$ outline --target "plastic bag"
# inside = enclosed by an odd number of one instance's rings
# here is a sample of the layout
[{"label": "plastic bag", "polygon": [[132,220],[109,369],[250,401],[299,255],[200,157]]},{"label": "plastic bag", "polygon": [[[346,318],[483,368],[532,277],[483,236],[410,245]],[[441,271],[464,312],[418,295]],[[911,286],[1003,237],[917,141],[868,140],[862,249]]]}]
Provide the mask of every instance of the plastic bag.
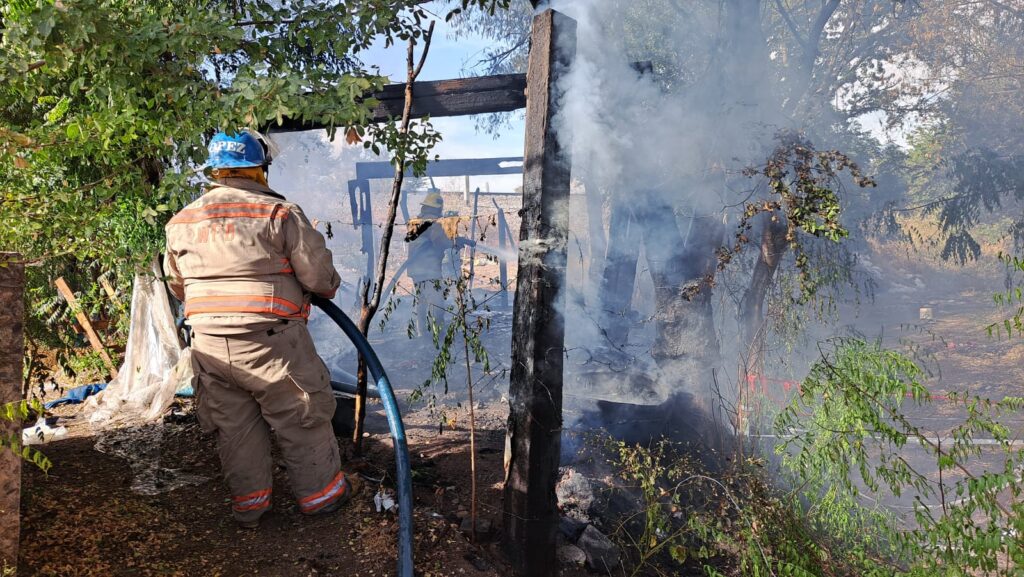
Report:
[{"label": "plastic bag", "polygon": [[163,282],[158,264],[154,261],[148,274],[140,274],[135,277],[131,308],[131,323],[124,362],[117,377],[111,380],[106,389],[99,395],[90,399],[86,406],[89,422],[98,427],[107,427],[125,424],[148,422],[159,419],[173,402],[174,394],[185,381],[192,378],[191,355],[183,352],[169,298]]}]

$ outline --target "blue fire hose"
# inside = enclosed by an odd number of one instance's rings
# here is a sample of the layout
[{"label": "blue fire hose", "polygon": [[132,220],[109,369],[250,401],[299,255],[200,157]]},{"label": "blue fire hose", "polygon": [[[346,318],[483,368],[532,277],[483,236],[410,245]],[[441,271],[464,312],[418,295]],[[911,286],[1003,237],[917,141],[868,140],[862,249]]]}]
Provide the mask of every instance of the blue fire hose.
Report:
[{"label": "blue fire hose", "polygon": [[366,363],[367,369],[374,380],[384,406],[390,431],[393,439],[396,462],[397,491],[399,510],[399,524],[397,573],[398,577],[413,577],[413,511],[412,478],[406,437],[401,417],[391,384],[378,357],[366,339],[347,315],[331,301],[320,297],[314,297],[312,303],[317,306],[339,326],[354,345]]}]

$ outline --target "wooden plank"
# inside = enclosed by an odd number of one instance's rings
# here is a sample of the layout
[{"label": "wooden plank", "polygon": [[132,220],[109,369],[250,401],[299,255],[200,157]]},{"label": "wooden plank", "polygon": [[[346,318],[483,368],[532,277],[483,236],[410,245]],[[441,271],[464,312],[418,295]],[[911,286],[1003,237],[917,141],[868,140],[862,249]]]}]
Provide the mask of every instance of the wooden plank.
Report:
[{"label": "wooden plank", "polygon": [[[512,111],[526,107],[526,74],[507,74],[435,81],[416,82],[413,87],[414,99],[411,114],[415,117],[430,116],[434,118]],[[388,85],[370,96],[379,100],[379,104],[373,111],[371,122],[384,122],[401,117],[403,111],[405,83]],[[298,119],[285,117],[281,125],[272,124],[266,129],[270,132],[287,132],[327,128],[321,123],[303,122]]]},{"label": "wooden plank", "polygon": [[590,282],[599,286],[602,278],[608,249],[608,245],[604,223],[604,196],[592,179],[584,177],[585,194],[584,198],[587,214],[589,241],[589,258],[587,272]]},{"label": "wooden plank", "polygon": [[[457,159],[448,159],[435,161],[428,163],[424,177],[447,177],[475,175],[495,175],[520,174],[523,170],[523,157],[496,157],[494,158]],[[390,179],[394,177],[394,165],[389,162],[361,162],[356,164],[356,180],[364,179]],[[406,172],[407,177],[413,176],[411,169]]]},{"label": "wooden plank", "polygon": [[100,356],[109,370],[109,373],[112,378],[117,378],[117,370],[87,316],[79,307],[76,298],[63,277],[59,277],[55,282],[56,287],[73,311],[75,312],[76,318],[85,331],[92,347]]},{"label": "wooden plank", "polygon": [[519,261],[513,321],[512,364],[510,379],[510,411],[507,432],[508,468],[504,493],[504,514],[505,546],[517,575],[536,577],[554,577],[558,572],[555,551],[558,516],[555,492],[560,454],[564,344],[563,287],[565,278],[570,178],[569,146],[555,134],[552,123],[564,97],[558,86],[558,77],[570,66],[575,54],[576,22],[564,15],[549,9],[534,17],[528,68],[529,100],[527,104],[522,220],[519,248]]},{"label": "wooden plank", "polygon": [[[5,303],[0,309],[0,405],[22,400],[22,368],[24,349],[23,331],[24,315],[24,269],[16,255],[0,254],[0,302]],[[7,571],[17,567],[20,532],[20,495],[21,459],[8,448],[0,448],[0,573],[7,575]],[[20,440],[21,423],[2,421],[0,425],[0,435],[7,437],[13,435]]]},{"label": "wooden plank", "polygon": [[119,306],[121,305],[121,301],[117,294],[115,289],[106,278],[101,278],[100,283],[102,287],[110,299],[115,305]]}]

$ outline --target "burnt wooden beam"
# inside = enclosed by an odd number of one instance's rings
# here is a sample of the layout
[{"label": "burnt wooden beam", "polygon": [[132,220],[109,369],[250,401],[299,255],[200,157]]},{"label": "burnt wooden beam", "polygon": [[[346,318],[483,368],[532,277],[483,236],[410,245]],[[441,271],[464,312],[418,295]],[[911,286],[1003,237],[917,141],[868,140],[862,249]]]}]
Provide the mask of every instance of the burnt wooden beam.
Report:
[{"label": "burnt wooden beam", "polygon": [[[428,116],[432,118],[512,111],[526,107],[526,74],[507,74],[457,79],[417,82],[413,86],[414,98],[411,113],[414,117]],[[389,84],[380,91],[370,95],[380,102],[373,111],[372,122],[384,122],[401,117],[403,111],[405,84]],[[281,125],[273,124],[266,128],[270,132],[291,132],[326,128],[324,124],[286,117]]]},{"label": "burnt wooden beam", "polygon": [[[414,97],[411,114],[416,117],[429,116],[433,118],[507,112],[525,108],[527,101],[526,94],[527,74],[506,74],[456,79],[416,82],[413,88]],[[380,101],[368,122],[374,123],[390,121],[401,116],[403,111],[405,84],[391,84],[385,86],[381,91],[367,95]],[[261,128],[268,133],[324,129],[328,126],[320,122],[308,121],[284,116],[282,124],[272,123]],[[630,63],[639,74],[649,74],[654,70],[650,61]]]},{"label": "burnt wooden beam", "polygon": [[[0,253],[0,300],[4,305],[0,310],[0,405],[22,401],[22,366],[24,351],[23,331],[24,315],[24,268],[15,255]],[[20,529],[20,496],[21,460],[17,452],[7,447],[0,447],[0,567],[6,576],[8,569],[17,570]],[[21,440],[21,422],[0,420],[0,438]]]},{"label": "burnt wooden beam", "polygon": [[576,52],[576,23],[571,18],[549,9],[534,17],[527,77],[530,88],[526,116],[523,198],[516,294],[514,308],[506,461],[508,465],[504,494],[505,547],[517,575],[533,577],[553,577],[559,572],[554,549],[559,518],[555,493],[560,455],[564,347],[563,290],[567,263],[568,214],[571,168],[568,142],[555,131],[553,120],[564,98],[557,79],[570,67]]}]

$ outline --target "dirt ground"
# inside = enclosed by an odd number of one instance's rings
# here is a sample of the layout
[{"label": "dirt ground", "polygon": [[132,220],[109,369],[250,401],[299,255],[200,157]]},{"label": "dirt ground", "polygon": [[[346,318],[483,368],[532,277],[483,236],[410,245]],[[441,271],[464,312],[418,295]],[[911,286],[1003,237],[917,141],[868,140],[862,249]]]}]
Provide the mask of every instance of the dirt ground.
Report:
[{"label": "dirt ground", "polygon": [[[214,439],[202,433],[192,419],[162,425],[160,466],[208,478],[206,482],[149,497],[131,491],[133,472],[124,459],[96,451],[93,436],[75,436],[45,446],[45,453],[55,464],[49,475],[27,467],[24,475],[22,548],[18,574],[29,576],[294,576],[383,576],[395,574],[397,521],[394,515],[374,511],[375,482],[393,470],[392,446],[380,411],[371,414],[366,461],[347,460],[347,470],[360,469],[367,480],[354,501],[336,513],[321,517],[300,516],[287,489],[286,473],[280,466],[275,470],[274,507],[256,531],[238,529],[229,514],[230,499],[219,472]],[[416,575],[424,576],[496,576],[509,574],[497,542],[497,531],[473,545],[458,529],[469,502],[468,432],[460,425],[441,434],[426,410],[406,417],[414,470]],[[478,456],[480,503],[479,518],[500,525],[503,416],[486,407],[479,414]]]}]

